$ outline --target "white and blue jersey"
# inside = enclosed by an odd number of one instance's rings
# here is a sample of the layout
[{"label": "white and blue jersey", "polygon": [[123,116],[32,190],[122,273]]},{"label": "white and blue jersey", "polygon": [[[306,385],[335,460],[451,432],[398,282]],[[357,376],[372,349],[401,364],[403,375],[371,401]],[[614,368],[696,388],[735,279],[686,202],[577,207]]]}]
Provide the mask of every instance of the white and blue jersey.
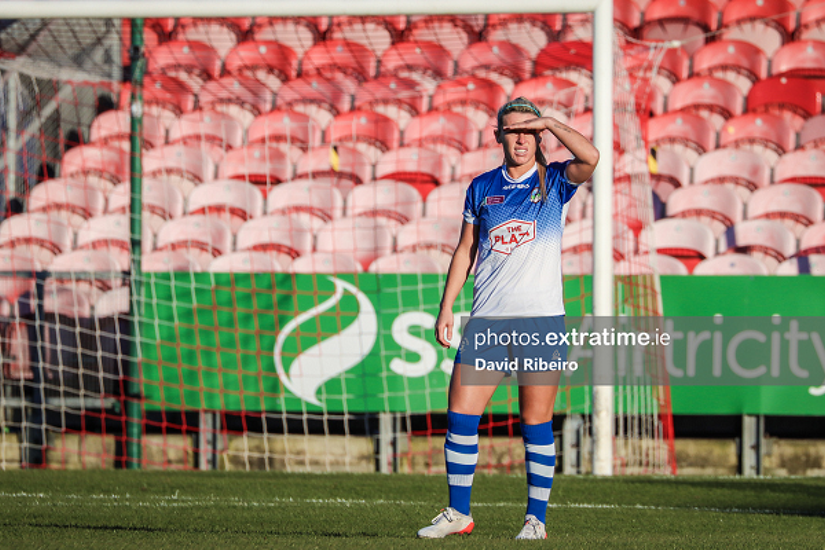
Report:
[{"label": "white and blue jersey", "polygon": [[536,165],[519,179],[510,178],[503,166],[476,177],[468,188],[463,215],[466,222],[479,226],[478,255],[474,286],[472,317],[495,316],[531,317],[564,315],[564,308],[561,263],[561,241],[569,204],[578,187],[566,178],[567,162],[548,164],[546,176],[547,201],[542,203]]}]

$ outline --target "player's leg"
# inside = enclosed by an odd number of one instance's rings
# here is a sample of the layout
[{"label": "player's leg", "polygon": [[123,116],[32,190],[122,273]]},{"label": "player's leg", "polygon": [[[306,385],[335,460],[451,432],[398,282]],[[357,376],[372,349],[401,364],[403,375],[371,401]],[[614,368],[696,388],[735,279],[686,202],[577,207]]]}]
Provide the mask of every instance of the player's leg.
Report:
[{"label": "player's leg", "polygon": [[546,512],[553,481],[556,458],[552,419],[554,406],[558,388],[556,384],[540,384],[519,386],[519,402],[521,427],[525,450],[525,459],[528,488],[528,497],[525,524],[517,539],[546,539]]},{"label": "player's leg", "polygon": [[[452,534],[469,534],[475,527],[470,511],[470,498],[478,454],[478,427],[481,416],[504,373],[492,373],[489,380],[483,379],[484,384],[462,384],[462,372],[471,367],[455,365],[451,379],[449,392],[448,427],[445,442],[445,454],[449,494],[449,506],[433,520],[433,525],[420,529],[418,536],[424,538],[440,538]],[[493,380],[495,384],[487,384]]]}]

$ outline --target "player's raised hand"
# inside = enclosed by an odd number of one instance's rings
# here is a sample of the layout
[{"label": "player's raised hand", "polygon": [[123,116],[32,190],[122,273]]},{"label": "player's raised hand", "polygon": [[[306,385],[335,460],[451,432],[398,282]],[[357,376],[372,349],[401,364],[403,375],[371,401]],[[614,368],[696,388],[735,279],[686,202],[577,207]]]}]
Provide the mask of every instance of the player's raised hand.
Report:
[{"label": "player's raised hand", "polygon": [[447,309],[442,309],[437,317],[435,325],[435,334],[437,342],[444,348],[449,348],[453,336],[454,318],[452,311]]},{"label": "player's raised hand", "polygon": [[533,131],[540,132],[548,129],[549,125],[553,119],[549,117],[537,117],[504,125],[502,129],[504,132],[519,131]]}]

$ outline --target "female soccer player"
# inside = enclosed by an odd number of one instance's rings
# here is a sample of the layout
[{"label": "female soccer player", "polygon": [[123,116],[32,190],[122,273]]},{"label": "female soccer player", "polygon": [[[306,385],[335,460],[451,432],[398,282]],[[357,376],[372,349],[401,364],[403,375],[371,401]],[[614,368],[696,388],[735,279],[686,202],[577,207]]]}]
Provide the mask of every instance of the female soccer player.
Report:
[{"label": "female soccer player", "polygon": [[[564,312],[560,250],[568,203],[579,185],[592,175],[599,158],[598,150],[581,134],[551,117],[542,117],[538,107],[521,96],[505,104],[498,112],[495,136],[504,153],[504,165],[474,178],[467,191],[461,237],[453,256],[435,328],[436,340],[446,348],[452,338],[454,326],[453,305],[466,280],[478,252],[471,317],[539,317],[563,319]],[[462,370],[468,373],[471,367],[462,364],[459,350],[449,389],[448,429],[445,444],[445,452],[450,504],[428,526],[417,532],[421,538],[441,538],[451,534],[469,534],[475,527],[470,511],[470,496],[478,452],[478,428],[481,415],[504,373],[482,384],[462,384]],[[519,385],[520,422],[525,448],[528,494],[525,523],[516,539],[546,539],[545,519],[555,463],[552,417],[558,386],[551,384]],[[540,145],[543,131],[548,131],[572,153],[573,159],[547,165]]]}]

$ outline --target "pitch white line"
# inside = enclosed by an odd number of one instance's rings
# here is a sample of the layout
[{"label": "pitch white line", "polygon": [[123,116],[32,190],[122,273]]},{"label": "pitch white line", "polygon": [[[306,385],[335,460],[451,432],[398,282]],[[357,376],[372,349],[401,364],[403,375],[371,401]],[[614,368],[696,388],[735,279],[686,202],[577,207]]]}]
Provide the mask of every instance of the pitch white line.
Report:
[{"label": "pitch white line", "polygon": [[[84,501],[93,502],[97,505],[109,506],[166,507],[198,507],[215,506],[238,507],[276,507],[286,505],[303,505],[310,504],[351,507],[356,506],[400,506],[433,507],[435,503],[429,502],[377,499],[315,498],[275,497],[263,500],[245,500],[240,498],[215,496],[203,497],[188,497],[177,494],[135,498],[130,495],[104,494],[80,495],[76,494],[54,495],[46,493],[34,493],[20,492],[12,493],[0,492],[0,499],[14,499],[25,500],[27,505],[73,506]],[[779,509],[731,508],[686,506],[665,506],[614,504],[573,503],[550,503],[548,507],[554,509],[629,510],[670,511],[686,511],[737,514],[784,514],[814,516],[824,516],[825,512],[819,513],[801,510]],[[513,508],[524,508],[524,502],[474,502],[473,507]]]}]

